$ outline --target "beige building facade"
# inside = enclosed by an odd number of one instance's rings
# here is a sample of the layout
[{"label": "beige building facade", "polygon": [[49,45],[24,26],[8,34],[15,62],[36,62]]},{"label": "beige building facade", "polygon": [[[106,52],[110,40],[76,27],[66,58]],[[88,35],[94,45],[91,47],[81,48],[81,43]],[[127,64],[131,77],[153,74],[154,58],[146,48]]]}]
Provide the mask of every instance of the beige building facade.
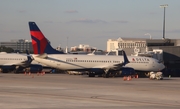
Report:
[{"label": "beige building facade", "polygon": [[144,48],[142,49],[146,48],[146,39],[140,38],[120,38],[116,39],[115,40],[113,39],[109,39],[107,42],[107,50],[108,52],[118,49],[129,49],[140,48]]}]

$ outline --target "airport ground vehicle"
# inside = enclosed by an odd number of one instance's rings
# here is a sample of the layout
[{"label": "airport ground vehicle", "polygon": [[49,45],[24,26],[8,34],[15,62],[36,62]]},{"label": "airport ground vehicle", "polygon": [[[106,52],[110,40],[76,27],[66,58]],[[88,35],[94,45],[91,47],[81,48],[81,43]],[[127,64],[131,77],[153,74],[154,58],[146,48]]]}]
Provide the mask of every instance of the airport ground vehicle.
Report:
[{"label": "airport ground vehicle", "polygon": [[67,73],[70,75],[87,75],[89,73],[85,71],[68,71]]},{"label": "airport ground vehicle", "polygon": [[163,73],[161,72],[150,72],[150,74],[149,78],[152,79],[162,80],[163,78]]}]

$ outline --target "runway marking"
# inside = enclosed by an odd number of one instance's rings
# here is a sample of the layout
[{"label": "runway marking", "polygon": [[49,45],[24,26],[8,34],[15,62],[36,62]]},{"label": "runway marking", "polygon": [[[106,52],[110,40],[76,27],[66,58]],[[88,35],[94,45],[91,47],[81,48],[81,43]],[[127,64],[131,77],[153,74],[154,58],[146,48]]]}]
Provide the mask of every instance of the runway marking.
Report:
[{"label": "runway marking", "polygon": [[68,88],[61,87],[57,86],[59,87],[46,87],[42,86],[44,87],[36,86],[38,87],[32,86],[5,86],[8,88],[15,88],[28,89],[48,89],[61,90],[66,89]]}]

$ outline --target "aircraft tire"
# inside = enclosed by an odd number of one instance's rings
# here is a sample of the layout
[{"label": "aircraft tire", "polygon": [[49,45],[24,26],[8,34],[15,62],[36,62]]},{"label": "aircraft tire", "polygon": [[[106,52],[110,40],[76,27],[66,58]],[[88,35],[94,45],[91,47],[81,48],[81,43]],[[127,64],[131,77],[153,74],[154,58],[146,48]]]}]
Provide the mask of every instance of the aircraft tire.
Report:
[{"label": "aircraft tire", "polygon": [[89,73],[89,77],[95,77],[95,74],[93,73]]},{"label": "aircraft tire", "polygon": [[105,78],[109,78],[109,74],[103,74],[104,79]]}]

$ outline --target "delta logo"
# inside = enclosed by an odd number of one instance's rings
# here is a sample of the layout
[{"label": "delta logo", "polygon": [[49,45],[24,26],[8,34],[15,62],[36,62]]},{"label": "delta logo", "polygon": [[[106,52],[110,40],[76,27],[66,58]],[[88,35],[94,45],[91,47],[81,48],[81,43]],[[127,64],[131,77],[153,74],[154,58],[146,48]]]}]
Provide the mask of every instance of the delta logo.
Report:
[{"label": "delta logo", "polygon": [[149,61],[149,59],[147,58],[132,58],[132,61]]}]

